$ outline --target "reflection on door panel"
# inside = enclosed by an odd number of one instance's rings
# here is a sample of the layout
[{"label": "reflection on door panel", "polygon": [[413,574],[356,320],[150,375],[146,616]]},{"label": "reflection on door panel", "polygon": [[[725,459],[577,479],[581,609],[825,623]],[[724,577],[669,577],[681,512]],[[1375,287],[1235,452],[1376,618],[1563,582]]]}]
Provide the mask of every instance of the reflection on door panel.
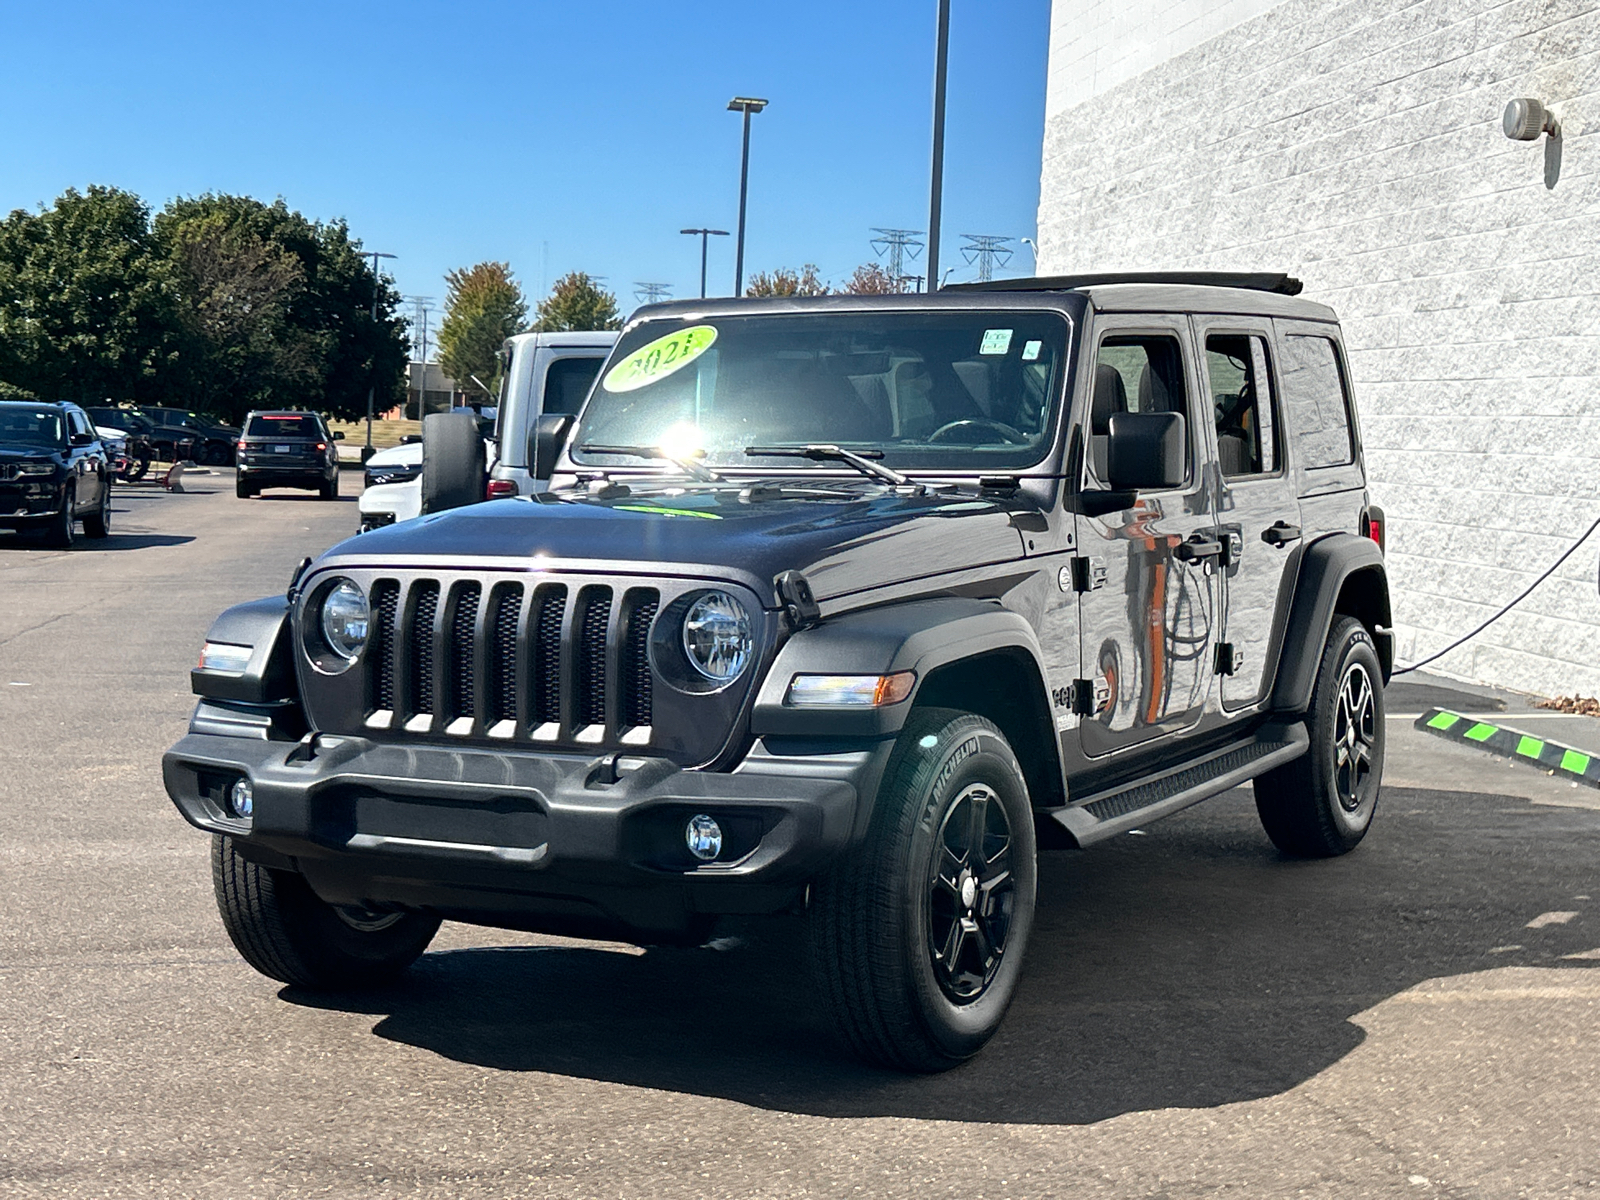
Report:
[{"label": "reflection on door panel", "polygon": [[1175,412],[1186,418],[1187,484],[1175,491],[1139,495],[1127,509],[1080,519],[1079,550],[1090,561],[1090,588],[1081,595],[1083,669],[1096,695],[1095,712],[1080,724],[1080,742],[1086,755],[1096,756],[1190,727],[1198,718],[1207,698],[1213,668],[1217,601],[1211,560],[1184,561],[1179,548],[1186,540],[1208,540],[1213,522],[1203,473],[1195,469],[1194,430],[1182,344],[1176,335],[1139,333],[1108,336],[1099,343],[1089,425],[1089,473],[1105,484],[1110,417],[1117,412]]},{"label": "reflection on door panel", "polygon": [[1295,489],[1283,469],[1278,433],[1280,425],[1266,334],[1215,330],[1205,335],[1205,362],[1215,422],[1220,480],[1217,522],[1225,551],[1221,559],[1223,598],[1223,646],[1218,659],[1221,698],[1224,709],[1239,709],[1260,700],[1276,657],[1275,639],[1283,632],[1274,628],[1278,598],[1293,580],[1299,553],[1298,529],[1283,516],[1297,512]]}]

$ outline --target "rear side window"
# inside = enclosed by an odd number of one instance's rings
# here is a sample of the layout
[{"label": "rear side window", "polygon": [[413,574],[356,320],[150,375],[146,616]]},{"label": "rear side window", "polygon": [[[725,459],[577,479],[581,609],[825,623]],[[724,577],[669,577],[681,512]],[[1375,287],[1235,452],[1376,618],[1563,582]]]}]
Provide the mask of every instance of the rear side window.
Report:
[{"label": "rear side window", "polygon": [[1310,470],[1350,464],[1355,460],[1348,393],[1334,341],[1316,336],[1292,335],[1283,339],[1283,366],[1282,379],[1288,416],[1299,446],[1302,465]]},{"label": "rear side window", "polygon": [[1259,336],[1238,334],[1213,334],[1206,339],[1207,371],[1211,389],[1220,467],[1225,477],[1271,474],[1277,470],[1278,458],[1272,394],[1265,339]]},{"label": "rear side window", "polygon": [[541,412],[545,414],[574,414],[579,411],[604,361],[603,357],[563,357],[552,362],[547,371],[544,396]]},{"label": "rear side window", "polygon": [[322,433],[319,422],[314,415],[287,415],[259,415],[251,417],[246,436],[258,438],[272,438],[321,439]]}]

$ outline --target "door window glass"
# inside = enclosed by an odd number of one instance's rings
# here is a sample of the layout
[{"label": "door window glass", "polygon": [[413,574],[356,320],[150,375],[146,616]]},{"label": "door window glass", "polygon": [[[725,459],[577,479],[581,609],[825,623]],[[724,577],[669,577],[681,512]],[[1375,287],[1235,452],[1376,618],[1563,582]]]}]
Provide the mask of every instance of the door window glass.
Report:
[{"label": "door window glass", "polygon": [[[1176,337],[1157,335],[1118,335],[1102,340],[1098,354],[1090,413],[1089,445],[1092,470],[1101,481],[1107,479],[1107,458],[1111,416],[1118,412],[1175,412],[1189,419],[1181,349]],[[1187,478],[1189,449],[1186,441],[1184,470]]]},{"label": "door window glass", "polygon": [[1287,412],[1295,433],[1303,464],[1308,470],[1350,464],[1354,457],[1347,391],[1336,349],[1331,339],[1312,336],[1288,336],[1283,341],[1283,382]]},{"label": "door window glass", "polygon": [[547,371],[542,410],[543,414],[571,414],[579,411],[604,361],[602,357],[563,357],[552,362]]},{"label": "door window glass", "polygon": [[1270,378],[1264,337],[1233,334],[1212,334],[1206,341],[1207,370],[1212,396],[1220,467],[1223,475],[1229,477],[1271,473],[1278,469]]}]

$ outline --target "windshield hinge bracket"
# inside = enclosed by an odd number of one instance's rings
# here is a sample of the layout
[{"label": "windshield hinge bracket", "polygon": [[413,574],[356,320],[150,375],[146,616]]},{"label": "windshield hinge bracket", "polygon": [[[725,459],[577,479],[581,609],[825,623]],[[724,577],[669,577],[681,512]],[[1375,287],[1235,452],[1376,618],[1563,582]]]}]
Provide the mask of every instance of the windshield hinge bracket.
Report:
[{"label": "windshield hinge bracket", "polygon": [[774,581],[775,589],[786,615],[796,631],[807,629],[820,623],[821,613],[808,580],[799,570],[789,570],[778,575]]}]

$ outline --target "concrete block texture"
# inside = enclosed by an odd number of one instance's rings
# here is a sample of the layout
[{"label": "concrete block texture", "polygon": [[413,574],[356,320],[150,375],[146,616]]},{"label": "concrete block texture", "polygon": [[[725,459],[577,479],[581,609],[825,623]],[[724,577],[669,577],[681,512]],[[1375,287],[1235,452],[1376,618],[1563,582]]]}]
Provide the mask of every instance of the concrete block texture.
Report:
[{"label": "concrete block texture", "polygon": [[[1056,0],[1039,218],[1040,274],[1141,269],[1287,270],[1341,314],[1357,396],[1372,495],[1390,515],[1390,563],[1400,658],[1411,662],[1445,646],[1523,590],[1600,515],[1600,0]],[[1600,532],[1511,615],[1435,665],[1462,678],[1543,693],[1600,695]],[[1519,96],[1542,100],[1561,120],[1561,138],[1512,143],[1500,130],[1504,104]]]}]

